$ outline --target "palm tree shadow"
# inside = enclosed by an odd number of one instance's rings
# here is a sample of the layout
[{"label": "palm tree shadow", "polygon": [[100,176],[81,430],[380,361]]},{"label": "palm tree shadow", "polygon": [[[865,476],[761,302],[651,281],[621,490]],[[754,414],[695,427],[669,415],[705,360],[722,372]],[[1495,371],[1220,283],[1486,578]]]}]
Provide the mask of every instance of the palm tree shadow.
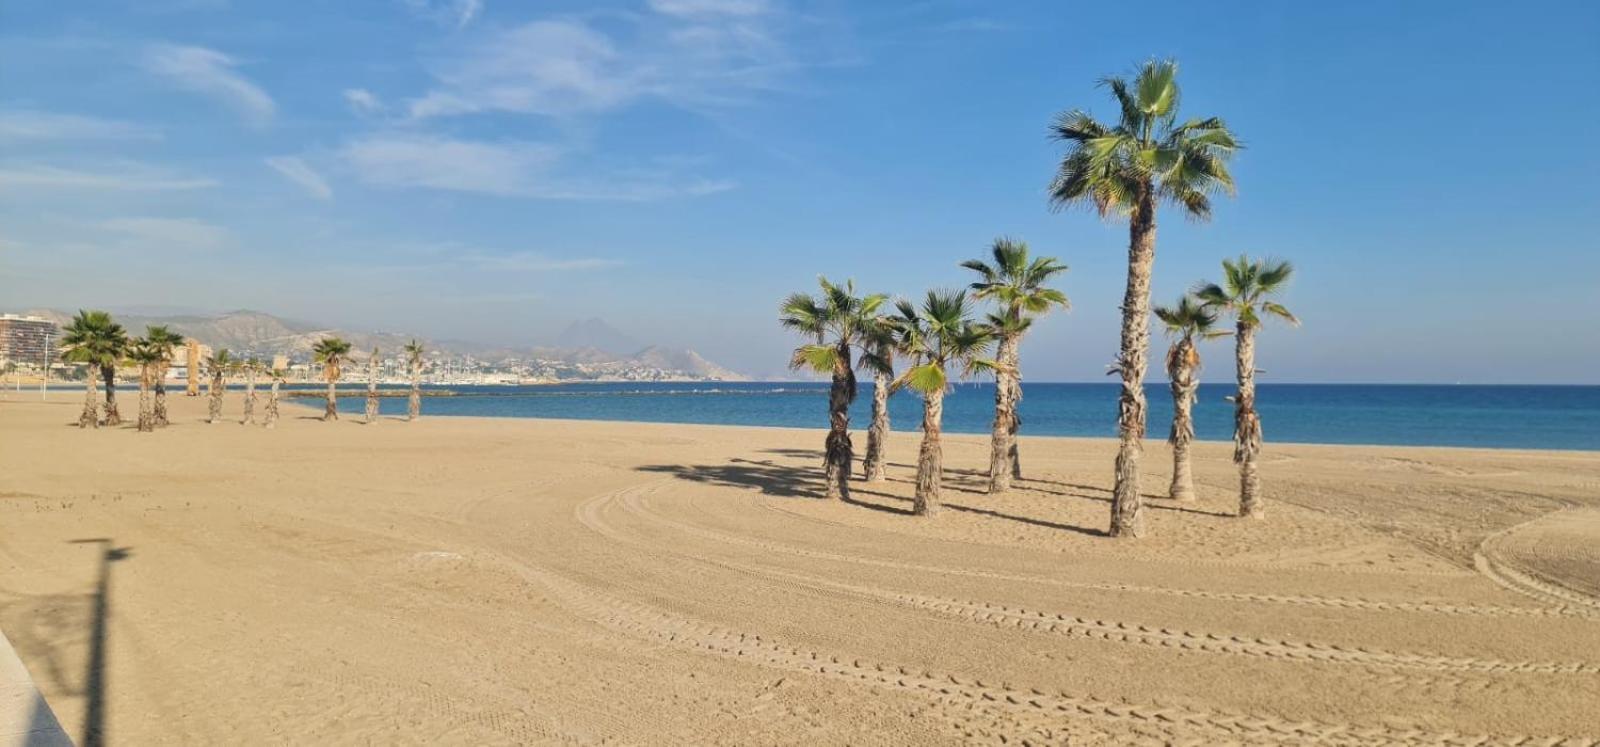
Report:
[{"label": "palm tree shadow", "polygon": [[681,465],[677,464],[645,465],[636,468],[637,471],[672,475],[678,479],[729,487],[758,489],[762,494],[790,498],[823,498],[825,494],[822,476],[813,470],[781,465],[768,460],[756,461],[736,458],[722,465]]}]

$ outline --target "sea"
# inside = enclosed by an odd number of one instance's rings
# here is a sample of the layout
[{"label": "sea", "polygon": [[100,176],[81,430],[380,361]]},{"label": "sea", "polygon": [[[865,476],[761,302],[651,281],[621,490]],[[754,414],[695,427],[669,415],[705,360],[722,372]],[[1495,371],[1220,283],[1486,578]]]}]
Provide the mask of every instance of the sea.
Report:
[{"label": "sea", "polygon": [[[1524,386],[1316,384],[1262,384],[1258,386],[1258,406],[1268,442],[1600,450],[1600,386]],[[611,382],[528,386],[446,386],[452,396],[425,397],[424,414],[460,416],[581,419],[811,428],[826,427],[828,383],[655,383]],[[1020,411],[1023,435],[1114,437],[1119,386],[1113,383],[1024,383]],[[943,425],[946,432],[988,433],[992,419],[993,383],[959,383],[946,398]],[[1227,441],[1232,433],[1231,384],[1201,384],[1194,412],[1197,439]],[[1164,383],[1148,385],[1148,438],[1165,439],[1172,414],[1171,392]],[[891,426],[896,431],[914,431],[920,427],[921,401],[912,391],[901,391],[890,398]],[[869,422],[872,383],[865,381],[851,411],[852,428],[865,429]],[[364,408],[363,390],[341,387],[340,411],[358,413]],[[405,398],[381,398],[380,412],[400,416],[406,408]]]}]

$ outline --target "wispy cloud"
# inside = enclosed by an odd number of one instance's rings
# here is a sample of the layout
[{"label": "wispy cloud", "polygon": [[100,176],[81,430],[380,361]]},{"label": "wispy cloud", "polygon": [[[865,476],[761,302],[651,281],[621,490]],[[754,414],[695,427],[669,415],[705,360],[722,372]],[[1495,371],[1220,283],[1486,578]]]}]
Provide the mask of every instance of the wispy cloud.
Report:
[{"label": "wispy cloud", "polygon": [[420,187],[490,195],[546,199],[638,201],[707,194],[732,188],[731,182],[686,176],[670,165],[576,177],[566,175],[560,168],[568,150],[554,144],[524,141],[469,141],[422,134],[380,134],[349,142],[339,154],[365,183],[388,187]]},{"label": "wispy cloud", "polygon": [[343,91],[343,96],[350,108],[360,114],[373,114],[381,112],[384,108],[383,103],[379,97],[371,91],[361,88],[352,88]]},{"label": "wispy cloud", "polygon": [[592,270],[617,267],[625,264],[619,260],[599,258],[553,258],[541,253],[523,251],[502,253],[490,253],[473,250],[455,255],[456,259],[467,263],[477,269],[495,272],[516,272],[539,273]]},{"label": "wispy cloud", "polygon": [[668,15],[686,17],[729,16],[752,16],[770,12],[772,8],[771,4],[765,0],[649,0],[648,5],[654,11]]},{"label": "wispy cloud", "polygon": [[276,111],[276,104],[270,96],[257,85],[235,71],[236,62],[226,54],[208,48],[167,44],[155,44],[147,49],[144,59],[146,69],[171,80],[181,88],[212,97],[235,109],[252,124],[262,125],[272,120]]},{"label": "wispy cloud", "polygon": [[301,188],[310,196],[319,200],[332,200],[333,191],[324,178],[298,157],[290,156],[276,156],[264,158],[266,164],[290,181]]},{"label": "wispy cloud", "polygon": [[77,169],[43,165],[0,165],[0,189],[28,188],[35,189],[125,191],[169,191],[203,189],[217,186],[218,182],[210,178],[178,175],[168,171],[136,163],[124,163],[115,168],[99,170]]},{"label": "wispy cloud", "polygon": [[783,32],[790,16],[771,4],[757,0],[651,0],[648,12],[609,17],[606,24],[579,17],[551,17],[495,32],[434,63],[435,87],[408,105],[415,119],[497,111],[538,115],[567,116],[606,112],[649,99],[695,108],[729,104],[777,87],[799,67]]},{"label": "wispy cloud", "polygon": [[157,246],[172,249],[184,249],[207,250],[219,248],[227,244],[230,236],[226,229],[197,219],[182,218],[132,217],[105,221],[100,225],[104,229],[132,240],[138,244]]},{"label": "wispy cloud", "polygon": [[162,137],[158,128],[135,123],[77,115],[30,110],[0,111],[0,142],[63,140],[157,140]]},{"label": "wispy cloud", "polygon": [[411,12],[418,17],[440,25],[452,27],[459,30],[468,26],[481,14],[483,7],[483,0],[404,0],[404,3]]}]

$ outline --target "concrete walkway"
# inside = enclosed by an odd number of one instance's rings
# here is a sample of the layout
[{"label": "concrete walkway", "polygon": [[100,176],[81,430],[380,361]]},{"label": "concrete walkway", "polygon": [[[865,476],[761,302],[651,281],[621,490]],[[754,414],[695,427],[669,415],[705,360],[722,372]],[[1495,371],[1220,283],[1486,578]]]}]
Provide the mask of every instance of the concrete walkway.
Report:
[{"label": "concrete walkway", "polygon": [[56,719],[7,639],[0,634],[0,747],[71,747],[73,743]]}]

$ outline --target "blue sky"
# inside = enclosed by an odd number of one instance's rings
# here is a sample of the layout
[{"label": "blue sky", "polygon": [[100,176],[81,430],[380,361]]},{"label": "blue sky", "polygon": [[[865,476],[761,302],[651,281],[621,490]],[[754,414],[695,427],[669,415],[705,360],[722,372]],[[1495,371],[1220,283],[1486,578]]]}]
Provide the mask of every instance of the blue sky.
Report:
[{"label": "blue sky", "polygon": [[[750,374],[780,375],[792,341],[774,323],[776,300],[822,273],[898,295],[964,282],[958,261],[981,254],[994,235],[1011,234],[1065,260],[1073,310],[1042,322],[1024,347],[1025,376],[1037,380],[1100,380],[1115,348],[1127,230],[1086,213],[1050,213],[1043,193],[1060,150],[1044,136],[1053,113],[1075,106],[1114,115],[1096,81],[1155,56],[1179,59],[1186,114],[1223,116],[1249,146],[1234,162],[1240,192],[1203,225],[1166,212],[1160,224],[1154,295],[1165,302],[1239,251],[1293,258],[1301,273],[1286,300],[1306,325],[1266,332],[1260,354],[1269,381],[1597,382],[1600,359],[1600,147],[1600,4],[1581,2],[1144,3],[1135,16],[1117,4],[735,0],[511,3],[504,0],[383,0],[294,4],[159,0],[137,4],[11,1],[0,22],[0,306],[251,308],[335,325],[507,343],[545,342],[572,320],[599,315],[640,340],[686,346]],[[1213,345],[1207,380],[1227,379],[1229,354]]]}]

